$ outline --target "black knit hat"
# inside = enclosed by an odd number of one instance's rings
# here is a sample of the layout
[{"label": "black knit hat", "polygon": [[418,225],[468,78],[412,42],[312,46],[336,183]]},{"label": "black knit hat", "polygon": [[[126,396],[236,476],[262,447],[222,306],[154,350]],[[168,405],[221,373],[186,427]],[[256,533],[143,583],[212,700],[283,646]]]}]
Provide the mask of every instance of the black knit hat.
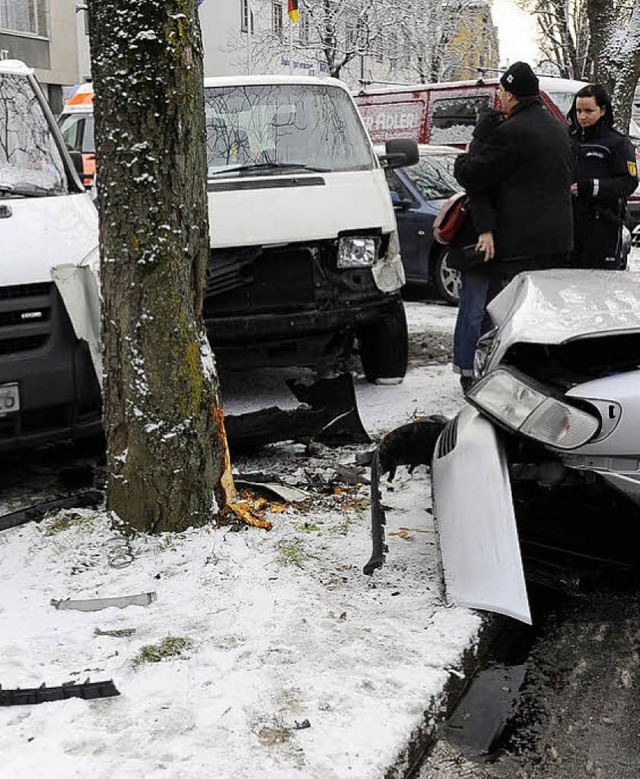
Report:
[{"label": "black knit hat", "polygon": [[500,78],[500,82],[506,91],[512,93],[515,97],[520,98],[539,95],[539,80],[527,63],[521,62],[515,62],[504,72]]}]

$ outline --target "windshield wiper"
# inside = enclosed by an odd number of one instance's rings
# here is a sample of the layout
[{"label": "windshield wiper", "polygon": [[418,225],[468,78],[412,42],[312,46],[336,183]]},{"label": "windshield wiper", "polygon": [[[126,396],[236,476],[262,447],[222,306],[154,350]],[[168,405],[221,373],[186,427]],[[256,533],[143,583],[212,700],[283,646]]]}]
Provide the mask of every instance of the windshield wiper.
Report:
[{"label": "windshield wiper", "polygon": [[314,172],[330,172],[331,168],[326,168],[307,165],[303,163],[266,162],[262,163],[245,164],[229,167],[209,173],[209,178],[230,173],[240,173],[257,171],[280,170],[289,170],[293,169]]},{"label": "windshield wiper", "polygon": [[53,190],[42,187],[42,186],[25,182],[21,182],[15,185],[0,185],[0,195],[14,195],[22,197],[44,197],[56,194]]}]

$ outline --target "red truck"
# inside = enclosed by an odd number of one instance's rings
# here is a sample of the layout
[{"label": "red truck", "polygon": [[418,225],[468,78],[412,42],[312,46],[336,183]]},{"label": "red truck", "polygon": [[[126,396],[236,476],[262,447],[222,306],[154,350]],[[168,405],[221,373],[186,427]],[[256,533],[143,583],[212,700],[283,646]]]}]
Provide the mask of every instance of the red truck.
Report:
[{"label": "red truck", "polygon": [[[400,137],[414,137],[418,143],[446,145],[463,147],[470,141],[478,110],[486,106],[500,107],[498,92],[499,78],[465,81],[373,88],[354,93],[354,98],[374,143],[382,143],[389,139]],[[548,77],[540,77],[541,98],[553,115],[564,121],[575,94],[586,82]]]}]

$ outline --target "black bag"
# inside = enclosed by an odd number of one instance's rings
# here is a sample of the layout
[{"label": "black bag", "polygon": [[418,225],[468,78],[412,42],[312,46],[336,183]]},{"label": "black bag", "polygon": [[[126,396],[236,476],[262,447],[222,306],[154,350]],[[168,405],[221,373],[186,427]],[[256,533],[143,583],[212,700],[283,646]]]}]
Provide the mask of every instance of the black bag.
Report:
[{"label": "black bag", "polygon": [[475,248],[476,244],[472,243],[464,246],[451,246],[447,260],[447,264],[453,269],[463,273],[473,269],[479,270],[486,265],[484,258],[484,252],[477,251]]}]

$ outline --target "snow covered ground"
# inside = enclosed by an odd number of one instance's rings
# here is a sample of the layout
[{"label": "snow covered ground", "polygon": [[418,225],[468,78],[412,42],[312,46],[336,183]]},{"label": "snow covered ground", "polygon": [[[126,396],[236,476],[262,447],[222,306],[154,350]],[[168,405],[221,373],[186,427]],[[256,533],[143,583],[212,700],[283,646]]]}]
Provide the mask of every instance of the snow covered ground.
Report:
[{"label": "snow covered ground", "polygon": [[[442,604],[428,484],[423,467],[410,476],[402,468],[386,494],[389,552],[386,565],[369,579],[361,573],[370,553],[367,469],[345,480],[344,465],[352,468],[357,447],[331,448],[284,444],[265,448],[260,456],[233,463],[239,470],[274,472],[309,495],[302,503],[271,511],[272,531],[206,527],[175,536],[139,537],[131,541],[132,561],[119,569],[116,557],[126,546],[103,510],[62,511],[40,522],[0,533],[0,685],[5,689],[112,679],[121,695],[96,701],[76,699],[0,709],[0,776],[4,779],[213,779],[290,779],[374,779],[402,760],[410,734],[425,727],[425,712],[436,712],[443,685],[459,668],[462,653],[475,642],[480,614]],[[357,393],[362,420],[374,438],[419,415],[454,413],[463,398],[450,366],[439,362],[412,368],[402,385],[375,387],[358,380]],[[55,609],[50,600],[102,598],[155,591],[158,599],[148,605],[88,612]],[[411,333],[451,333],[456,310],[412,301],[407,306]],[[226,413],[285,400],[287,393],[274,382],[238,386],[225,399]],[[16,507],[16,497],[0,494],[0,514]]]},{"label": "snow covered ground", "polygon": [[[410,476],[403,468],[386,490],[388,555],[386,565],[369,579],[361,571],[370,554],[368,470],[354,467],[355,453],[367,447],[328,447],[281,444],[263,448],[259,456],[235,460],[237,470],[272,472],[307,493],[304,502],[270,510],[271,531],[208,526],[176,536],[138,537],[131,542],[132,561],[124,567],[115,567],[126,545],[104,511],[62,511],[41,521],[0,533],[0,684],[4,690],[112,679],[121,695],[96,701],[71,699],[28,706],[0,708],[0,778],[5,779],[276,779],[377,779],[393,765],[401,777],[406,745],[438,709],[443,687],[451,676],[458,676],[462,654],[475,642],[481,618],[478,612],[443,605],[432,520],[427,510],[431,490],[423,467]],[[405,381],[399,386],[372,386],[358,379],[356,388],[361,419],[374,439],[415,417],[435,413],[454,414],[463,398],[446,357],[432,360],[439,342],[448,343],[456,311],[443,305],[408,302],[407,308],[414,360]],[[273,375],[265,374],[224,389],[227,414],[267,405],[295,406],[297,402]],[[154,592],[158,598],[148,605],[88,612],[55,609],[50,600],[103,598]],[[18,508],[21,496],[8,488],[0,492],[0,514]],[[429,337],[424,361],[419,356],[421,333]],[[640,252],[635,250],[629,266],[640,268]]]}]

